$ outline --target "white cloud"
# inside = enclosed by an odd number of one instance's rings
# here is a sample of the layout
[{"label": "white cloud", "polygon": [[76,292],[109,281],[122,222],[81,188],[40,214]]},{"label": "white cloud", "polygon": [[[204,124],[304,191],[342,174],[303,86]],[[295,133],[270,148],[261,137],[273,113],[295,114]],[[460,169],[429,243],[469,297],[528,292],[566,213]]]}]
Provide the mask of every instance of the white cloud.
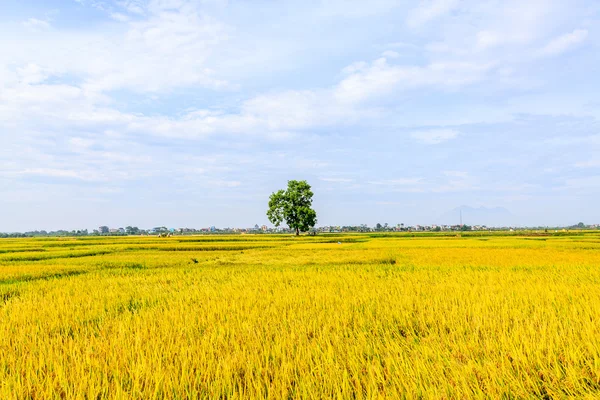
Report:
[{"label": "white cloud", "polygon": [[434,145],[438,144],[454,139],[459,135],[458,131],[450,129],[432,129],[434,130],[416,131],[411,133],[411,137],[416,140],[422,143]]},{"label": "white cloud", "polygon": [[407,19],[407,23],[409,27],[415,28],[427,23],[453,10],[458,4],[458,0],[421,0],[419,6],[412,10]]},{"label": "white cloud", "polygon": [[588,31],[583,29],[577,29],[572,32],[558,37],[549,42],[545,47],[540,50],[540,54],[550,56],[557,55],[562,53],[585,41],[588,35]]},{"label": "white cloud", "polygon": [[299,129],[308,127],[319,123],[326,124],[329,119],[335,117],[336,110],[329,101],[329,96],[325,91],[311,90],[305,90],[301,91],[286,91],[275,93],[259,95],[244,102],[241,111],[241,115],[249,122],[259,122],[274,130],[289,129]]},{"label": "white cloud", "polygon": [[49,22],[45,20],[41,20],[36,18],[30,18],[22,24],[27,28],[33,31],[40,31],[49,29],[51,26]]},{"label": "white cloud", "polygon": [[522,29],[512,30],[512,31],[503,29],[498,31],[483,30],[476,33],[475,40],[476,50],[487,50],[504,45],[515,45],[520,46],[528,44],[533,40],[533,36],[530,31]]},{"label": "white cloud", "polygon": [[121,13],[115,12],[114,12],[110,14],[110,17],[115,20],[121,22],[126,22],[130,20],[130,18],[126,15]]},{"label": "white cloud", "polygon": [[31,63],[21,67],[17,68],[16,71],[19,78],[20,82],[27,84],[35,84],[40,83],[47,79],[48,73],[45,71],[38,65]]},{"label": "white cloud", "polygon": [[[89,33],[65,36],[58,32],[51,33],[37,46],[35,54],[12,50],[18,71],[0,65],[0,74],[29,86],[12,86],[4,91],[5,104],[0,106],[0,116],[7,115],[9,120],[15,120],[31,104],[35,106],[29,113],[39,112],[55,122],[62,117],[67,125],[105,124],[122,132],[178,138],[203,138],[218,134],[235,134],[258,135],[276,141],[287,141],[305,137],[297,132],[317,127],[346,126],[381,121],[386,113],[373,104],[380,99],[417,88],[454,89],[483,81],[495,71],[504,71],[508,69],[485,59],[458,61],[449,57],[436,58],[424,65],[396,65],[387,61],[398,56],[398,52],[386,51],[382,57],[371,62],[360,61],[345,68],[340,82],[329,87],[299,90],[279,90],[251,96],[240,102],[238,108],[225,111],[203,110],[167,116],[161,115],[148,116],[118,111],[105,93],[114,90],[131,90],[144,93],[159,91],[168,93],[181,88],[207,87],[213,89],[228,89],[234,86],[209,67],[211,55],[227,42],[232,31],[231,27],[201,13],[197,3],[181,1],[121,1],[122,11],[136,15],[123,25],[125,30],[99,35]],[[441,16],[440,10],[458,7],[452,2],[429,1],[422,3],[419,9],[423,16]],[[48,77],[74,76],[82,83],[54,85],[32,85],[46,82]],[[438,143],[450,138],[434,135],[421,140],[430,143]],[[55,48],[59,41],[68,52]],[[397,42],[400,47],[415,46]]]},{"label": "white cloud", "polygon": [[[435,23],[420,31],[428,40],[424,47],[431,61],[456,60],[478,64],[493,63],[502,68],[520,67],[535,58],[538,44],[546,39],[560,25],[578,15],[578,20],[585,13],[578,0],[573,5],[565,1],[531,0],[527,1],[511,0],[489,2],[488,1],[461,0],[451,8],[453,12],[442,13]],[[532,79],[523,79],[525,83]]]},{"label": "white cloud", "polygon": [[211,180],[207,183],[211,186],[219,187],[224,188],[232,188],[237,187],[241,185],[241,182],[236,180]]},{"label": "white cloud", "polygon": [[82,180],[87,181],[91,181],[104,180],[102,176],[95,172],[89,171],[84,171],[69,169],[43,168],[28,168],[18,172],[19,174],[24,175],[44,177],[57,178],[68,178]]},{"label": "white cloud", "polygon": [[[237,110],[222,111],[203,109],[170,116],[159,115],[149,116],[119,111],[113,108],[110,99],[102,93],[105,89],[123,87],[137,88],[151,91],[160,87],[168,88],[183,85],[190,76],[170,79],[160,75],[160,65],[154,71],[152,63],[141,68],[131,79],[124,81],[129,72],[100,66],[86,82],[79,86],[62,84],[30,84],[40,83],[53,74],[51,69],[45,69],[36,64],[28,64],[19,70],[22,84],[10,87],[0,93],[0,115],[7,115],[6,122],[17,121],[24,123],[37,114],[40,121],[46,121],[48,126],[79,127],[98,125],[124,133],[132,133],[175,138],[199,139],[218,134],[233,135],[256,135],[276,141],[285,141],[308,137],[305,133],[299,137],[298,132],[316,127],[347,126],[381,119],[382,115],[380,109],[362,106],[362,102],[379,98],[392,92],[422,86],[455,87],[473,83],[482,78],[491,66],[471,64],[459,62],[433,63],[424,67],[397,66],[388,64],[386,57],[369,63],[356,63],[345,69],[346,75],[339,84],[323,89],[289,90],[256,95],[242,102]],[[432,143],[450,139],[438,132],[436,136],[424,136],[422,140]],[[55,70],[61,70],[64,66],[55,66]],[[164,61],[166,69],[169,61]]]},{"label": "white cloud", "polygon": [[143,1],[137,0],[125,0],[117,2],[119,5],[124,8],[127,12],[135,14],[141,15],[145,14],[145,5]]},{"label": "white cloud", "polygon": [[397,58],[401,55],[399,53],[395,51],[387,50],[382,53],[382,57],[389,58],[393,58],[391,59]]},{"label": "white cloud", "polygon": [[[102,25],[75,32],[58,29],[48,29],[49,22],[33,18],[23,24],[30,32],[12,32],[10,41],[0,37],[0,46],[10,68],[21,68],[32,63],[51,75],[68,76],[80,82],[80,86],[92,91],[101,92],[116,90],[133,90],[139,92],[169,92],[178,88],[205,87],[219,90],[224,89],[229,90],[233,87],[224,79],[220,78],[210,62],[214,50],[227,41],[231,31],[230,27],[202,12],[201,8],[187,2],[167,8],[166,4],[151,2],[143,16],[137,15],[133,18],[121,12],[107,10],[107,16],[123,22],[118,28],[104,29]],[[130,12],[140,6],[133,2],[126,2],[126,9]],[[42,28],[47,30],[42,34],[38,31]]]},{"label": "white cloud", "polygon": [[123,37],[115,37],[93,44],[97,46],[93,51],[83,51],[95,63],[94,67],[88,70],[88,78],[85,86],[93,90],[102,91],[127,88],[139,91],[164,91],[179,87],[202,86],[216,89],[229,87],[226,81],[215,77],[215,72],[206,65],[214,47],[226,40],[226,27],[217,21],[197,13],[180,10],[176,12],[165,12],[151,15],[148,19],[129,23],[129,29]]},{"label": "white cloud", "polygon": [[335,96],[338,101],[348,103],[364,101],[370,98],[383,96],[398,89],[408,89],[426,86],[438,86],[450,88],[455,88],[474,83],[483,79],[488,72],[495,66],[490,63],[482,64],[456,61],[431,63],[423,67],[394,65],[388,63],[386,58],[381,57],[370,64],[362,63],[356,63],[344,70],[349,75],[338,84],[335,90]]}]

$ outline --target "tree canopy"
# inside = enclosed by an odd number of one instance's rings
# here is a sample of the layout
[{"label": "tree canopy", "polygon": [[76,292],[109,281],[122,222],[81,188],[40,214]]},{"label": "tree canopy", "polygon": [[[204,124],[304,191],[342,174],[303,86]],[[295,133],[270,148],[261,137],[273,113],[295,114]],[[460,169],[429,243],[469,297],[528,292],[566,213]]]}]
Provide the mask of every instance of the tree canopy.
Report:
[{"label": "tree canopy", "polygon": [[278,227],[284,220],[290,229],[294,229],[297,236],[301,232],[306,232],[315,225],[317,221],[316,212],[311,208],[313,193],[309,184],[305,181],[289,180],[287,190],[280,190],[271,194],[269,201],[269,207],[267,214],[269,221]]}]

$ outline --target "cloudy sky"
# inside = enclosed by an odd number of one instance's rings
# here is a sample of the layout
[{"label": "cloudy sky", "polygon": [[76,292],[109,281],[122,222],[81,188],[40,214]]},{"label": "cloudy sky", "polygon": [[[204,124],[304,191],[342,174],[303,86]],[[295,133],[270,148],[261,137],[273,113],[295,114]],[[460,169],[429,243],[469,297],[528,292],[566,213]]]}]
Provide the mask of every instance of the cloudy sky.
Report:
[{"label": "cloudy sky", "polygon": [[456,206],[505,207],[524,224],[600,223],[600,3],[594,0],[370,0],[25,0],[0,1],[0,231],[95,228],[99,225],[153,227],[247,226],[266,223],[266,204],[270,193],[285,186],[288,179],[306,179],[313,186],[319,224],[431,223]]}]

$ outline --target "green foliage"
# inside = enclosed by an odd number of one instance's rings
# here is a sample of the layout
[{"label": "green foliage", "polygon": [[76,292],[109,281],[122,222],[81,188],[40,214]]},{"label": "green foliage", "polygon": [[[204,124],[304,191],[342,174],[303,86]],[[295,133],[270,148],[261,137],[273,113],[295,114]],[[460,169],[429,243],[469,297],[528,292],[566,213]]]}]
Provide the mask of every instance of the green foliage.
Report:
[{"label": "green foliage", "polygon": [[305,232],[311,229],[317,223],[316,212],[311,208],[313,194],[311,187],[306,181],[300,181],[293,180],[289,181],[287,190],[282,190],[272,193],[269,200],[269,207],[267,214],[269,221],[278,227],[284,220],[290,229],[294,229],[297,236],[301,231]]},{"label": "green foliage", "polygon": [[126,234],[129,235],[139,235],[141,232],[139,228],[137,227],[127,226],[125,229]]}]

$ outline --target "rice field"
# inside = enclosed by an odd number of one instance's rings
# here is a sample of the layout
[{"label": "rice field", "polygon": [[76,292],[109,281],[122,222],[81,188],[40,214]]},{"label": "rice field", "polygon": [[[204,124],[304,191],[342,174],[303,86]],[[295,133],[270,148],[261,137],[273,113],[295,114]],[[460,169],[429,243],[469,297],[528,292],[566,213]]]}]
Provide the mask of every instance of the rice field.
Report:
[{"label": "rice field", "polygon": [[600,398],[600,232],[586,232],[556,236],[522,235],[337,235],[306,237],[249,235],[229,236],[0,239],[0,399],[102,398],[171,399],[196,398],[403,398],[448,399],[483,398]]}]

